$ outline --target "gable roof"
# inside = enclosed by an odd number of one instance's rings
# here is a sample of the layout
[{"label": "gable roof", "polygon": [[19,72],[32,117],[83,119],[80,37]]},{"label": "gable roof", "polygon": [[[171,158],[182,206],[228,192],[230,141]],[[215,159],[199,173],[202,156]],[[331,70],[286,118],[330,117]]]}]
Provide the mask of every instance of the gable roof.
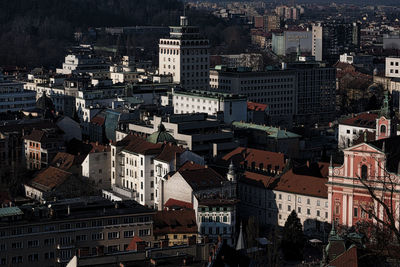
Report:
[{"label": "gable roof", "polygon": [[328,198],[328,193],[326,183],[328,182],[328,178],[314,177],[312,176],[300,175],[293,173],[293,170],[289,170],[289,171],[285,173],[279,178],[279,182],[275,188],[275,190],[293,193],[304,195],[312,196],[322,198]]},{"label": "gable roof", "polygon": [[278,178],[276,178],[262,174],[248,171],[244,172],[243,178],[240,181],[253,186],[263,187],[267,188],[267,189],[304,195],[312,196],[322,198],[328,198],[328,193],[326,183],[328,182],[328,178],[322,177],[318,177],[307,175],[302,175],[294,173],[292,169],[283,174]]},{"label": "gable roof", "polygon": [[175,159],[175,155],[183,153],[186,149],[185,149],[182,147],[174,145],[171,143],[167,143],[169,144],[164,144],[164,145],[161,152],[158,156],[155,157],[155,160],[158,160],[166,162],[170,162]]},{"label": "gable roof", "polygon": [[350,248],[335,258],[335,259],[330,262],[329,261],[329,266],[332,267],[357,267],[358,265],[357,251],[357,247],[355,246],[351,246]]},{"label": "gable roof", "polygon": [[107,152],[110,152],[111,148],[109,145],[104,145],[100,144],[97,142],[91,142],[90,144],[92,147],[91,151],[89,153]]},{"label": "gable roof", "polygon": [[185,210],[170,210],[158,211],[154,216],[154,231],[153,229],[155,235],[163,235],[173,233],[191,233],[196,234],[198,230],[196,222],[195,210]]},{"label": "gable roof", "polygon": [[189,202],[186,202],[178,200],[173,198],[169,198],[165,204],[163,205],[167,208],[172,208],[170,209],[179,208],[193,209],[193,204]]},{"label": "gable roof", "polygon": [[51,165],[65,171],[68,171],[71,167],[75,166],[73,165],[79,166],[81,165],[85,158],[86,157],[82,155],[77,156],[64,152],[58,152],[54,158],[51,163]]},{"label": "gable roof", "polygon": [[270,167],[274,170],[277,166],[279,171],[282,171],[285,166],[285,157],[283,153],[273,152],[268,151],[264,150],[261,150],[250,148],[239,147],[227,154],[221,159],[227,163],[232,161],[235,166],[239,166],[244,167],[246,161],[249,168],[252,164],[254,162],[256,168],[259,168],[262,163],[263,169],[267,169],[268,166],[271,165]]},{"label": "gable roof", "polygon": [[375,129],[376,125],[376,119],[378,118],[378,114],[374,113],[364,112],[366,113],[361,113],[356,115],[353,117],[342,119],[339,122],[339,124],[353,126],[366,128]]},{"label": "gable roof", "polygon": [[201,169],[205,167],[204,166],[196,163],[192,161],[186,161],[178,170],[178,171],[191,170]]},{"label": "gable roof", "polygon": [[211,188],[221,187],[222,182],[227,181],[227,180],[212,169],[207,167],[208,166],[203,166],[203,168],[196,169],[192,169],[178,170],[181,175],[191,187],[194,191],[201,190],[203,190]]},{"label": "gable roof", "polygon": [[42,171],[31,181],[31,185],[40,190],[45,191],[47,192],[52,190],[64,183],[72,174],[63,170],[51,166]]}]

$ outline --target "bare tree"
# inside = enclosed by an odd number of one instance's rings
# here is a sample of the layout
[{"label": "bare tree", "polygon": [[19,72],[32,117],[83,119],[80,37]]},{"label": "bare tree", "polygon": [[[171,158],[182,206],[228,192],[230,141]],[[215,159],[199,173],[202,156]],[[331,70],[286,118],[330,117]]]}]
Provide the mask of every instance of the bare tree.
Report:
[{"label": "bare tree", "polygon": [[[389,230],[392,235],[400,245],[399,215],[399,208],[397,205],[400,185],[399,177],[397,174],[391,173],[385,168],[383,161],[377,161],[378,171],[377,173],[383,173],[383,175],[379,175],[369,176],[367,180],[363,175],[357,177],[357,179],[365,188],[373,201],[365,204],[361,203],[360,207],[363,214],[364,213],[371,219],[376,227],[380,227],[382,231]],[[376,239],[378,237],[372,237]]]}]

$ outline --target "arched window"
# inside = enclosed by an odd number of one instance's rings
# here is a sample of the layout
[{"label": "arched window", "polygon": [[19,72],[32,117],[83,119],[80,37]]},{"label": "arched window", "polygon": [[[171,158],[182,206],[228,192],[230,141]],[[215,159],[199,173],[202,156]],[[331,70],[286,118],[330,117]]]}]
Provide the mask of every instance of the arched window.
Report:
[{"label": "arched window", "polygon": [[380,133],[382,134],[386,134],[386,126],[385,125],[381,125],[380,129]]},{"label": "arched window", "polygon": [[368,167],[366,165],[362,165],[361,170],[361,179],[366,180],[368,175]]}]

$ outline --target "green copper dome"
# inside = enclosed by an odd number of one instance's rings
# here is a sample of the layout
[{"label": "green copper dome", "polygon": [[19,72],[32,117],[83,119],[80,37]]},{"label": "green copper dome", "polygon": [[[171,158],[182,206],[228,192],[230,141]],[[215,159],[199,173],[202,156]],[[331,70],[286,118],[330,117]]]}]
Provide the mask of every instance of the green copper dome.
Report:
[{"label": "green copper dome", "polygon": [[176,145],[176,141],[173,136],[166,131],[165,126],[161,123],[158,128],[158,131],[153,133],[149,136],[147,137],[147,141],[155,144],[158,143],[165,143],[163,142],[171,143],[175,143]]}]

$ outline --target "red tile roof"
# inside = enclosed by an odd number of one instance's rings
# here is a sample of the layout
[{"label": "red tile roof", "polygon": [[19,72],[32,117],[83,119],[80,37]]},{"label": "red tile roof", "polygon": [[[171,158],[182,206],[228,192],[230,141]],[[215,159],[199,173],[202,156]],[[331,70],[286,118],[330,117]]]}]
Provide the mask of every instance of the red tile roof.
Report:
[{"label": "red tile roof", "polygon": [[91,142],[90,144],[92,147],[91,151],[90,152],[90,153],[105,152],[109,152],[111,151],[111,147],[108,145],[103,145],[96,142]]},{"label": "red tile roof", "polygon": [[170,143],[166,144],[165,143],[160,154],[154,159],[159,160],[166,162],[170,162],[175,159],[175,155],[178,154],[178,155],[182,153],[186,150],[182,147],[177,146]]},{"label": "red tile roof", "polygon": [[298,194],[311,196],[323,198],[327,198],[328,196],[327,188],[326,184],[329,180],[326,178],[316,177],[296,174],[291,170],[287,171],[289,172],[284,173],[281,177],[277,178],[270,177],[262,174],[250,172],[244,172],[244,182],[249,183],[255,186],[263,186],[270,189],[270,190],[274,190]]},{"label": "red tile roof", "polygon": [[193,209],[193,204],[191,203],[178,200],[177,199],[169,198],[165,204],[163,205],[167,208],[174,208],[176,207],[189,209]]},{"label": "red tile roof", "polygon": [[191,161],[186,161],[178,170],[178,171],[191,170],[202,169],[205,167],[202,165],[198,164]]},{"label": "red tile roof", "polygon": [[137,135],[129,134],[123,139],[113,144],[115,145],[124,147],[124,150],[135,153],[140,154],[150,155],[153,154],[157,154],[161,152],[162,146],[163,144],[158,143],[156,144],[148,142],[143,138],[142,137]]},{"label": "red tile roof", "polygon": [[339,122],[341,124],[353,126],[368,128],[375,129],[376,125],[376,119],[378,118],[378,114],[372,113],[362,113],[353,117],[344,119]]},{"label": "red tile roof", "polygon": [[31,185],[38,188],[39,189],[45,191],[50,191],[60,185],[64,183],[72,174],[70,173],[54,167],[51,166],[42,171],[31,181]]},{"label": "red tile roof", "polygon": [[221,159],[228,163],[232,160],[235,166],[244,166],[247,160],[247,167],[251,167],[253,162],[255,163],[255,167],[259,169],[260,165],[262,163],[263,169],[267,169],[270,164],[271,170],[275,170],[277,165],[279,171],[282,171],[285,166],[285,158],[283,153],[272,152],[268,151],[250,148],[239,147],[226,155]]},{"label": "red tile roof", "polygon": [[86,156],[77,156],[64,152],[58,152],[54,158],[51,163],[51,165],[57,168],[62,170],[67,171],[72,167],[75,165],[76,166],[80,166],[84,160]]},{"label": "red tile roof", "polygon": [[222,182],[226,181],[226,178],[222,177],[222,176],[212,169],[205,166],[204,168],[198,169],[182,170],[178,170],[181,175],[192,188],[194,190],[204,190],[210,188],[222,187],[221,186]]},{"label": "red tile roof", "polygon": [[184,233],[197,234],[198,229],[196,223],[195,210],[166,210],[164,211],[158,211],[154,216],[154,235],[162,235],[176,233]]},{"label": "red tile roof", "polygon": [[265,104],[264,104],[253,102],[248,101],[247,104],[247,108],[248,110],[261,111],[265,111],[267,109],[267,105]]},{"label": "red tile roof", "polygon": [[292,170],[290,170],[282,175],[275,189],[276,190],[293,193],[318,197],[323,198],[328,198],[328,195],[326,183],[328,182],[328,178],[324,178],[302,175],[294,174]]},{"label": "red tile roof", "polygon": [[258,173],[251,172],[249,171],[245,171],[244,174],[244,179],[243,181],[252,185],[255,186],[263,187],[273,189],[275,185],[274,185],[279,179],[277,178]]},{"label": "red tile roof", "polygon": [[336,267],[358,267],[357,248],[356,246],[353,246],[329,263],[329,266]]}]

